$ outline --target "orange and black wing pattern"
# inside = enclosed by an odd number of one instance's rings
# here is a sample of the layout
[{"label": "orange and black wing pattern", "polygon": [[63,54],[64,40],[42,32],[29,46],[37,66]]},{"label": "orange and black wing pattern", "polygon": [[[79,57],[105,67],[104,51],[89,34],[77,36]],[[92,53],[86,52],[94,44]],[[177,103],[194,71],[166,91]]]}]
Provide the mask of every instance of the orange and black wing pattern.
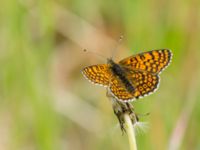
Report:
[{"label": "orange and black wing pattern", "polygon": [[135,91],[134,96],[136,99],[150,94],[154,92],[158,88],[160,79],[159,80],[159,76],[157,75],[146,72],[133,70],[131,70],[129,71],[127,76],[129,80],[135,88]]},{"label": "orange and black wing pattern", "polygon": [[90,81],[95,84],[101,85],[104,86],[108,86],[109,84],[110,77],[110,73],[109,68],[107,64],[100,64],[98,65],[94,65],[86,67],[82,70],[83,75]]},{"label": "orange and black wing pattern", "polygon": [[118,77],[113,76],[110,81],[110,87],[109,87],[112,94],[116,99],[121,101],[124,102],[132,101],[135,99],[137,99],[143,97],[152,93],[158,88],[159,82],[159,77],[158,75],[154,75],[150,73],[146,72],[132,70],[128,70],[130,71],[127,71],[127,77],[129,81],[133,86],[134,90],[131,92],[130,92],[126,89],[125,85],[122,80],[121,82]]},{"label": "orange and black wing pattern", "polygon": [[133,99],[134,99],[134,93],[132,93],[128,92],[124,84],[120,79],[115,76],[111,76],[113,77],[110,80],[110,84],[109,88],[108,88],[111,93],[117,100],[125,102],[130,101]]},{"label": "orange and black wing pattern", "polygon": [[94,65],[86,67],[82,70],[83,75],[93,83],[101,85],[108,87],[108,89],[115,98],[120,101],[125,102],[131,101],[150,94],[154,92],[158,88],[160,80],[159,74],[162,70],[168,66],[172,58],[172,54],[170,50],[166,49],[162,49],[158,50],[154,50],[147,52],[140,53],[129,57],[122,60],[117,64],[112,61],[113,63]]},{"label": "orange and black wing pattern", "polygon": [[129,67],[135,70],[145,71],[150,73],[157,74],[161,72],[170,62],[172,57],[172,54],[170,50],[166,49],[162,49],[158,50],[154,50],[137,54],[124,59],[119,62],[119,64],[124,66]]}]

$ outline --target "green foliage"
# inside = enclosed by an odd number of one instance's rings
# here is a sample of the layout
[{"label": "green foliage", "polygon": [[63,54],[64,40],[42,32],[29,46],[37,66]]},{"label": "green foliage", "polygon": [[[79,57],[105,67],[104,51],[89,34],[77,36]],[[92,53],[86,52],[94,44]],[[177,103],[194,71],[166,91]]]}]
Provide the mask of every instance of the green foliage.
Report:
[{"label": "green foliage", "polygon": [[[159,89],[156,93],[137,102],[133,102],[136,112],[144,113],[150,112],[149,116],[141,117],[141,121],[149,121],[149,132],[137,136],[138,149],[158,150],[167,149],[173,140],[172,135],[179,119],[183,114],[186,118],[179,127],[184,127],[183,137],[180,141],[180,149],[199,149],[199,134],[200,113],[198,104],[200,84],[199,75],[200,71],[199,50],[200,33],[199,22],[200,6],[198,1],[148,1],[140,0],[100,1],[82,0],[54,1],[40,0],[36,1],[2,0],[2,8],[0,12],[0,107],[0,132],[5,130],[5,134],[0,134],[0,139],[5,139],[4,144],[0,142],[0,149],[39,149],[44,150],[67,149],[128,149],[127,136],[121,136],[121,131],[114,127],[117,123],[110,104],[106,98],[104,89],[91,85],[84,80],[79,72],[84,65],[98,62],[95,56],[82,53],[81,48],[92,48],[96,51],[102,49],[99,53],[110,53],[109,48],[115,45],[109,41],[116,40],[122,33],[124,37],[123,45],[127,45],[127,50],[118,51],[119,54],[131,54],[152,49],[167,48],[172,49],[174,55],[172,64],[161,75],[161,84]],[[58,102],[62,104],[57,106]]]}]

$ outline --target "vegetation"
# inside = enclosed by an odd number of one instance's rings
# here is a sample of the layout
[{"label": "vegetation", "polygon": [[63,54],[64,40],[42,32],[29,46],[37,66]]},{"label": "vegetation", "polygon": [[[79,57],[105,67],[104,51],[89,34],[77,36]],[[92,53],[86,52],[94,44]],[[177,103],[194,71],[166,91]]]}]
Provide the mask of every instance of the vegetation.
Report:
[{"label": "vegetation", "polygon": [[[177,150],[200,149],[200,130],[199,126],[200,120],[200,97],[199,93],[200,87],[200,57],[200,24],[199,20],[200,8],[200,1],[196,0],[186,1],[163,1],[157,0],[153,1],[135,0],[104,1],[78,0],[57,1],[37,0],[1,0],[0,21],[0,145],[0,149],[8,150],[23,149],[52,150],[59,149],[64,150],[68,149],[78,150],[129,149],[129,144],[125,133],[122,137],[117,118],[113,112],[111,104],[107,98],[105,89],[91,84],[83,78],[80,71],[84,66],[106,62],[106,57],[110,57],[119,37],[123,35],[123,40],[115,54],[116,61],[136,53],[153,49],[166,48],[171,49],[174,55],[171,65],[161,74],[161,82],[159,90],[152,95],[132,103],[137,113],[142,114],[150,113],[150,115],[140,117],[141,121],[149,122],[149,129],[143,134],[138,134],[136,138],[138,150],[160,150],[164,149]],[[107,56],[102,60],[97,56],[82,52],[83,48]]]}]

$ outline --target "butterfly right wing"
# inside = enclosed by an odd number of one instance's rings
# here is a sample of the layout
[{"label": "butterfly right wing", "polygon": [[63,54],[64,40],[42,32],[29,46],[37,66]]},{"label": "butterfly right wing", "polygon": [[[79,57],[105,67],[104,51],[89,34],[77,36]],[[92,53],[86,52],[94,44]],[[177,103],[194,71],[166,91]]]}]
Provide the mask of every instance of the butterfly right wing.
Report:
[{"label": "butterfly right wing", "polygon": [[131,83],[134,87],[135,89],[134,96],[136,99],[142,97],[143,97],[152,93],[156,91],[156,89],[158,89],[159,84],[160,80],[158,75],[149,73],[148,72],[133,70],[129,70],[127,76],[127,77]]},{"label": "butterfly right wing", "polygon": [[105,86],[109,86],[110,78],[111,74],[109,68],[110,67],[106,64],[97,64],[99,65],[94,65],[85,67],[82,71],[83,75],[90,81],[95,84],[101,85],[107,87]]},{"label": "butterfly right wing", "polygon": [[119,62],[119,64],[124,66],[129,67],[135,70],[139,70],[144,71],[155,74],[157,74],[159,73],[166,68],[169,64],[172,58],[172,53],[170,50],[166,49],[162,49],[158,50],[154,50],[137,54],[124,59]]},{"label": "butterfly right wing", "polygon": [[124,102],[132,101],[135,99],[137,99],[145,96],[152,93],[158,88],[159,82],[159,76],[147,72],[132,70],[127,70],[126,75],[127,78],[133,87],[133,91],[131,92],[129,92],[125,86],[125,82],[124,84],[118,77],[114,76],[111,77],[110,84],[109,88],[112,95],[118,100]]}]

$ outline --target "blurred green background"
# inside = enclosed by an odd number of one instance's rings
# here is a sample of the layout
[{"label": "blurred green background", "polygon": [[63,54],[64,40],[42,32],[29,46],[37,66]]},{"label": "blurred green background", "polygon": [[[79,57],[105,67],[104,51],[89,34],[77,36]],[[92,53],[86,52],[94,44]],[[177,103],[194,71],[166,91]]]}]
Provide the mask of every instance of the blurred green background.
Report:
[{"label": "blurred green background", "polygon": [[[144,133],[137,135],[138,150],[189,150],[200,150],[200,92],[200,46],[200,0],[187,1],[175,0],[166,1],[162,0],[147,1],[143,0],[112,0],[108,1],[96,0],[59,0],[55,1],[49,0],[1,0],[0,19],[0,150],[92,150],[113,149],[120,150],[129,149],[127,136],[121,134],[116,117],[113,112],[110,101],[105,97],[106,89],[91,84],[83,78],[80,71],[84,66],[106,62],[106,57],[111,56],[111,52],[115,47],[118,39],[122,34],[124,38],[115,55],[116,61],[136,53],[154,49],[167,48],[171,49],[174,55],[172,63],[161,75],[161,82],[159,90],[152,95],[144,98],[133,103],[136,112],[142,114],[150,112],[148,116],[141,117],[141,121],[148,122],[149,129]],[[105,59],[83,52],[83,48],[105,55]]]}]

